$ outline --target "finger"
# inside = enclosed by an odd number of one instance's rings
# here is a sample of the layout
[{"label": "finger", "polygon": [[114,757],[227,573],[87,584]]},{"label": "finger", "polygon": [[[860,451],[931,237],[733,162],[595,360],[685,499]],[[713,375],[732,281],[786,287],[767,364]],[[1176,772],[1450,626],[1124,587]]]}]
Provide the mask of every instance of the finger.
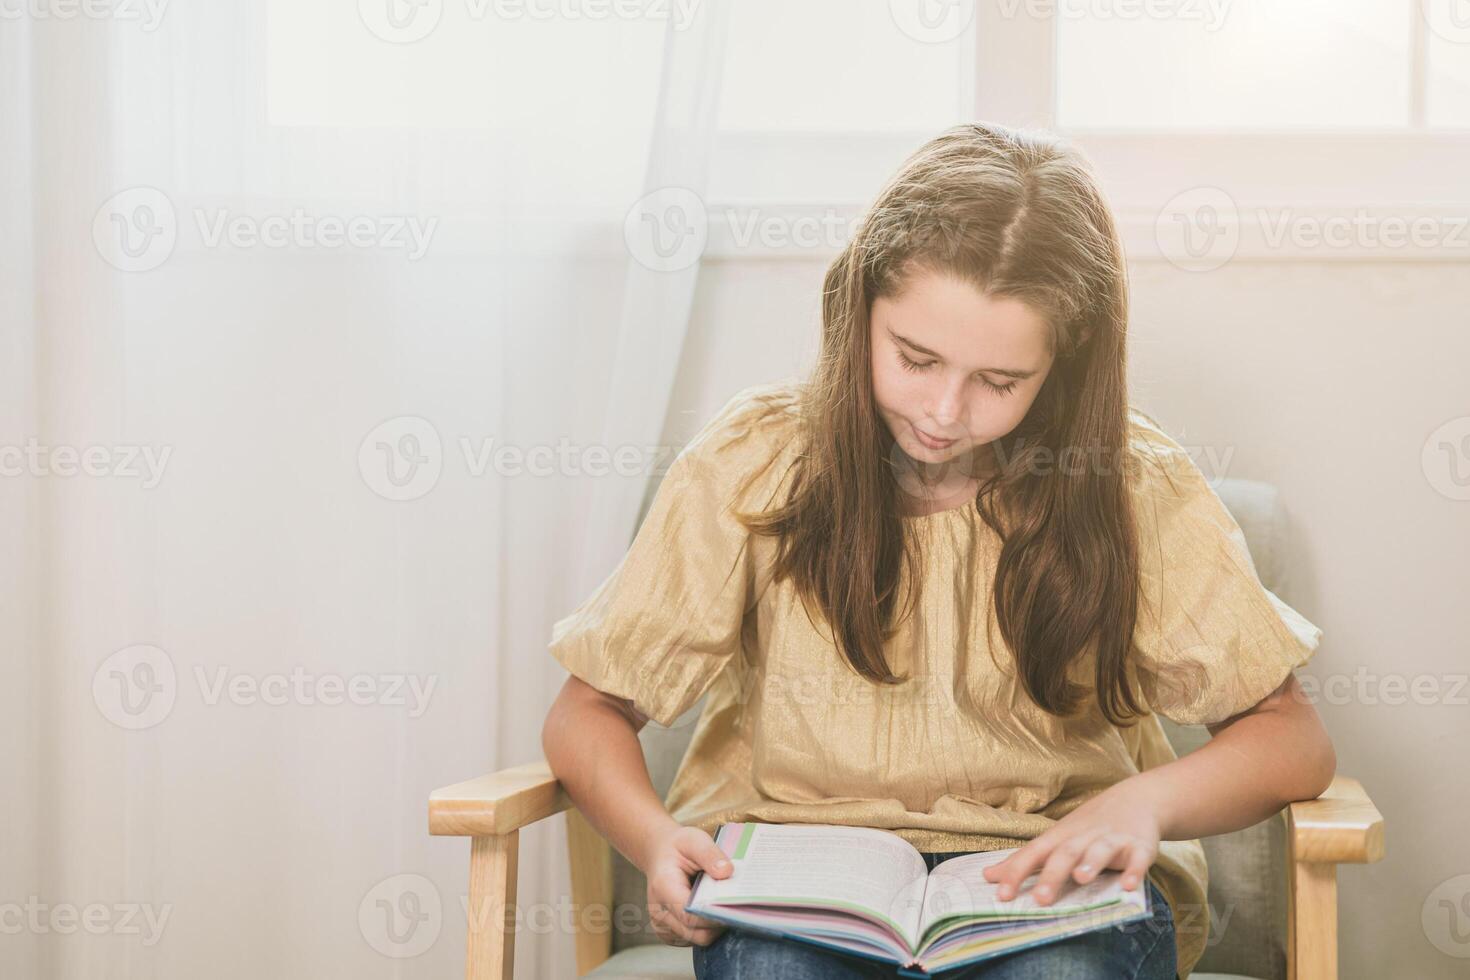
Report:
[{"label": "finger", "polygon": [[993,883],[1003,881],[1009,878],[1012,871],[1025,861],[1039,848],[1043,850],[1049,848],[1050,838],[1042,835],[1027,842],[1014,850],[1007,857],[995,864],[986,866],[982,872],[985,879]]},{"label": "finger", "polygon": [[661,905],[654,903],[649,905],[649,920],[658,939],[666,945],[677,945],[682,938],[680,931],[676,928],[667,912]]},{"label": "finger", "polygon": [[[733,871],[733,866],[728,856],[706,832],[698,835],[689,835],[689,843],[679,847],[680,853],[697,868],[716,878],[727,878]],[[718,925],[715,921],[684,911],[692,892],[689,877],[681,873],[669,877],[666,887],[660,892],[670,900],[673,917],[683,926],[684,934],[692,939],[698,930],[707,930]]]},{"label": "finger", "polygon": [[674,945],[707,945],[715,940],[724,930],[724,924],[696,917],[696,921],[702,924],[693,926],[673,916],[665,915],[663,921],[663,928],[668,932],[669,938],[664,941]]},{"label": "finger", "polygon": [[1010,900],[1019,892],[1020,884],[1038,867],[1048,858],[1057,841],[1056,837],[1043,835],[1025,844],[997,866],[993,880],[999,883],[997,893],[1000,900]]},{"label": "finger", "polygon": [[1140,886],[1154,858],[1154,850],[1142,844],[1135,844],[1130,851],[1129,857],[1122,876],[1122,884],[1125,889],[1132,890]]},{"label": "finger", "polygon": [[655,875],[651,882],[650,893],[651,900],[656,900],[671,922],[678,923],[685,935],[697,928],[710,926],[715,921],[684,911],[692,892],[687,876],[676,868],[671,868],[666,871]]},{"label": "finger", "polygon": [[680,923],[673,927],[669,930],[679,938],[698,945],[707,945],[719,936],[724,930],[724,924],[701,919],[700,922],[709,924],[696,926],[692,928]]},{"label": "finger", "polygon": [[1046,847],[1050,838],[1044,834],[1030,840],[1013,850],[1011,854],[995,864],[989,865],[982,869],[982,874],[985,879],[993,883],[1001,881],[1005,879],[1018,862],[1023,860],[1038,847]]},{"label": "finger", "polygon": [[997,894],[1000,899],[1007,900],[1014,897],[1019,888],[1019,884],[1046,855],[1049,851],[1049,843],[1038,838],[1019,848],[1002,861],[985,869],[985,876],[998,885]]},{"label": "finger", "polygon": [[1091,844],[1094,838],[1090,835],[1071,837],[1057,845],[1052,851],[1044,865],[1031,893],[1038,904],[1049,905],[1057,896],[1082,855]]},{"label": "finger", "polygon": [[680,850],[696,867],[717,878],[726,878],[733,870],[733,866],[728,856],[709,835],[703,834],[698,837],[692,838],[690,843]]},{"label": "finger", "polygon": [[683,907],[687,903],[689,892],[686,884],[680,891],[680,876],[676,871],[671,882],[663,880],[656,881],[650,891],[649,909],[651,918],[656,915],[671,928],[677,927],[684,932],[697,925],[689,914],[683,911]]},{"label": "finger", "polygon": [[709,929],[721,924],[714,920],[686,912],[681,909],[677,914],[680,921],[691,934],[695,931],[701,929]]},{"label": "finger", "polygon": [[693,931],[708,921],[683,911],[682,902],[662,900],[650,905],[650,919],[655,918],[672,932],[683,938],[688,938]]},{"label": "finger", "polygon": [[661,902],[650,905],[650,921],[663,942],[670,945],[691,945],[698,929],[688,924],[666,903]]},{"label": "finger", "polygon": [[1072,875],[1078,883],[1086,883],[1092,880],[1105,868],[1111,866],[1119,854],[1125,850],[1126,841],[1116,835],[1105,835],[1095,839],[1083,854]]}]

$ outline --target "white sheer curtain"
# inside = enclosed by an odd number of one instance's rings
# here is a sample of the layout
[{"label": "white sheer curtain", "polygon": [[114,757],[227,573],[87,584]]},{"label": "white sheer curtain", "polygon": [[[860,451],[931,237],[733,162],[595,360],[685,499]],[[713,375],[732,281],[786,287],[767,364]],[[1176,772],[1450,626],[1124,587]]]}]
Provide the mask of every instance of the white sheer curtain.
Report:
[{"label": "white sheer curtain", "polygon": [[[721,2],[593,17],[512,18],[487,3],[250,2],[173,5],[32,6],[0,25],[0,435],[5,733],[3,975],[45,978],[449,977],[462,972],[466,845],[426,836],[425,799],[432,788],[538,756],[540,716],[563,675],[545,652],[549,625],[610,569],[628,542],[658,443],[697,268],[647,236],[680,235],[702,189],[722,61]],[[523,834],[521,899],[531,918],[517,938],[519,977],[573,976],[572,946],[557,917],[566,878],[559,825]]]}]

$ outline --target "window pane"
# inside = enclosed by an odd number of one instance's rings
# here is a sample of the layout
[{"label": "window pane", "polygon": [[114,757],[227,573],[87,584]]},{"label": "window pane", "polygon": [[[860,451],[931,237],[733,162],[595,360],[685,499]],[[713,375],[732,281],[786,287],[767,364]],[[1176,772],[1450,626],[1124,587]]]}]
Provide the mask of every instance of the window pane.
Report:
[{"label": "window pane", "polygon": [[1057,8],[1058,125],[1065,127],[1152,127],[1176,129],[1401,127],[1409,124],[1410,38],[1415,4],[1382,0],[1122,0],[1059,0]]},{"label": "window pane", "polygon": [[855,4],[848,0],[740,0],[732,6],[720,116],[722,130],[886,131],[936,129],[965,120],[970,102],[974,9],[967,3],[934,3],[930,0],[894,0]]}]

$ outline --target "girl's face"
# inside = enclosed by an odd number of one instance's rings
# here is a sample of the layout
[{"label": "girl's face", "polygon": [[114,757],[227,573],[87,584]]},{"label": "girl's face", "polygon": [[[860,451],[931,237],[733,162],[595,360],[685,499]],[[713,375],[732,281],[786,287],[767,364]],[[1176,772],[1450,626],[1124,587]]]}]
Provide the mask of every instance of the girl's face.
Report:
[{"label": "girl's face", "polygon": [[1017,299],[988,297],[967,282],[925,270],[912,275],[901,298],[877,298],[870,309],[874,399],[896,442],[922,474],[957,469],[966,477],[977,478],[994,468],[989,444],[1014,430],[1032,405],[1053,363],[1046,323],[1037,311]]}]

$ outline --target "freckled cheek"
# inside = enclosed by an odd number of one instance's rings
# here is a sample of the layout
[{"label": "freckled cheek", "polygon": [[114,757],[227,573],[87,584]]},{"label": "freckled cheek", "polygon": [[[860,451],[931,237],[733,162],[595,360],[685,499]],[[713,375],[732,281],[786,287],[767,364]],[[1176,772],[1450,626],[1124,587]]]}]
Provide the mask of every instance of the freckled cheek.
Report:
[{"label": "freckled cheek", "polygon": [[997,396],[984,395],[968,407],[968,440],[971,445],[982,445],[1003,437],[1014,431],[1025,415],[1025,409],[1008,398],[1002,399]]},{"label": "freckled cheek", "polygon": [[891,370],[886,380],[886,386],[892,397],[894,407],[909,414],[919,414],[930,400],[931,389],[937,394],[938,385],[933,378],[919,373],[911,373],[896,367]]},{"label": "freckled cheek", "polygon": [[976,437],[977,444],[993,441],[1008,435],[1016,429],[1024,418],[1029,405],[1016,397],[1018,393],[1013,393],[1010,397],[993,399],[989,404],[980,409],[975,417],[979,420],[980,433]]},{"label": "freckled cheek", "polygon": [[1005,435],[1014,429],[1025,413],[1018,413],[1012,406],[990,404],[979,410],[976,415],[978,431],[976,435],[976,442],[988,442]]},{"label": "freckled cheek", "polygon": [[880,408],[891,417],[901,418],[921,412],[925,399],[925,388],[922,379],[908,375],[897,368],[875,371],[874,386],[875,397]]}]

